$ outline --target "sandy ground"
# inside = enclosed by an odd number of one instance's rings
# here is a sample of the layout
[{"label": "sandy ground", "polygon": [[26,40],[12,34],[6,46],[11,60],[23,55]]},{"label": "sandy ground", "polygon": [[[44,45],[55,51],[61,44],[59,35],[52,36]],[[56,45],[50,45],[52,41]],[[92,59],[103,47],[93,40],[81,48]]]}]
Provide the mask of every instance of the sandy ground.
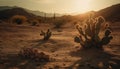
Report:
[{"label": "sandy ground", "polygon": [[[46,24],[47,25],[34,26],[16,25],[8,24],[6,23],[2,24],[1,22],[0,27],[0,47],[2,48],[0,54],[1,52],[0,65],[0,69],[120,69],[120,42],[120,24],[119,24],[120,22],[119,22],[112,25],[113,32],[112,34],[114,38],[113,39],[110,44],[104,47],[104,52],[98,51],[100,50],[92,49],[83,50],[80,48],[80,44],[74,42],[74,38],[77,33],[73,26],[72,26],[68,28],[66,27],[59,30],[63,30],[60,32],[56,29],[54,29],[48,25]],[[39,51],[42,51],[50,55],[51,61],[49,62],[36,62],[32,60],[26,60],[22,59],[19,57],[17,55],[21,48],[23,48],[24,47],[30,47],[39,49]],[[48,30],[46,29],[50,28],[52,32],[52,37],[47,41],[42,41],[43,36],[40,36],[40,30]]]}]

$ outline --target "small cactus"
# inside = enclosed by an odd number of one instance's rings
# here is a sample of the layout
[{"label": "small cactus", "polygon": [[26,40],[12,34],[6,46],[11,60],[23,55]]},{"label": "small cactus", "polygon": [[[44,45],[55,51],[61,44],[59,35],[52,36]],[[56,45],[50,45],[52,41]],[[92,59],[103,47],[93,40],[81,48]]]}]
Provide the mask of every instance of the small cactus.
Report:
[{"label": "small cactus", "polygon": [[105,29],[104,35],[101,39],[100,36],[101,35],[99,35],[101,31],[101,28],[103,28],[102,25],[106,25],[105,23],[105,19],[101,16],[97,17],[90,17],[85,21],[85,25],[82,27],[79,25],[76,26],[77,31],[78,29],[79,35],[74,38],[74,41],[78,43],[80,43],[83,48],[92,48],[90,47],[102,48],[102,46],[108,44],[113,37],[109,34],[111,34],[110,26],[109,28],[108,23],[107,25]]},{"label": "small cactus", "polygon": [[45,37],[43,39],[43,40],[47,40],[51,37],[52,33],[49,28],[47,31],[48,32],[44,32],[42,29],[40,35]]},{"label": "small cactus", "polygon": [[112,35],[111,37],[110,34],[111,33],[110,30],[106,30],[105,33],[104,37],[102,38],[101,43],[103,45],[105,45],[109,43],[111,39],[113,39]]}]

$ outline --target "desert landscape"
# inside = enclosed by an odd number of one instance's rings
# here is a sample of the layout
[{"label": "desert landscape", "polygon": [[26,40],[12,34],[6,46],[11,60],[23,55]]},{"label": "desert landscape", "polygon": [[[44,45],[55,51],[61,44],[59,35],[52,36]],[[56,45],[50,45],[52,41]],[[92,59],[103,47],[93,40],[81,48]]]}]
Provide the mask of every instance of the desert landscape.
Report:
[{"label": "desert landscape", "polygon": [[[69,15],[57,16],[59,15],[54,13],[52,17],[47,17],[46,15],[48,14],[44,13],[43,12],[44,16],[37,16],[34,14],[27,11],[23,8],[17,7],[13,7],[12,9],[0,10],[0,69],[120,69],[120,18],[120,13],[119,15],[120,9],[120,4],[117,4],[106,8],[99,11],[95,11],[95,12],[91,11],[83,14],[75,15]],[[104,21],[100,21],[98,17],[101,16],[105,19],[104,23],[109,24],[110,28],[110,31],[112,38],[111,40],[107,40],[108,42],[104,44],[104,40],[102,44],[95,44],[96,46],[99,45],[103,47],[94,48],[94,45],[91,44],[96,42],[93,41],[89,43],[87,43],[81,44],[81,39],[85,36],[80,37],[80,35],[83,35],[79,32],[80,28],[75,29],[77,25],[83,26],[85,24],[84,20],[89,19],[88,15],[92,13],[96,19],[98,19],[98,23],[101,22],[101,23]],[[79,41],[75,40],[75,38],[78,34],[78,37],[77,37]],[[104,34],[105,31],[100,32],[100,34]],[[101,26],[99,28],[103,29]],[[86,32],[84,33],[88,35]],[[90,25],[86,24],[88,25],[87,27]],[[78,43],[75,42],[77,41]],[[90,45],[91,47],[88,46]]]}]

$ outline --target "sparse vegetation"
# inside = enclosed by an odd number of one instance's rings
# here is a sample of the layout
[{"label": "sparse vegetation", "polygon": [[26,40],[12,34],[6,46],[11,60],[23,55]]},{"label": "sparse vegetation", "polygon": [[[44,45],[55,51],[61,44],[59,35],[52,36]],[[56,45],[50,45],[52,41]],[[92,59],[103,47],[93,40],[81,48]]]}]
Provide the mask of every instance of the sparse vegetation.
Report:
[{"label": "sparse vegetation", "polygon": [[[79,14],[75,13],[77,15],[71,15],[63,14],[63,16],[58,16],[62,14],[55,14],[51,16],[47,11],[44,17],[44,12],[41,12],[42,16],[38,16],[38,12],[38,11],[33,12],[37,14],[37,15],[32,14],[31,10],[25,10],[25,8],[21,9],[14,7],[17,9],[11,9],[1,12],[0,17],[0,33],[1,31],[0,38],[0,69],[120,69],[120,24],[119,15],[116,15],[120,13],[115,11],[114,10],[109,13],[109,6],[106,11],[105,13],[103,8],[102,11],[92,11],[84,13]],[[27,19],[13,20],[16,18],[12,18],[17,15],[19,15],[18,14],[23,16]],[[96,15],[90,17],[86,16],[92,13]],[[54,22],[58,23],[58,25],[54,25]],[[75,43],[73,39],[73,38],[75,37]],[[76,28],[73,28],[75,24]],[[76,37],[74,35],[78,34]],[[95,17],[98,16],[100,17]],[[117,21],[119,22],[114,22]]]},{"label": "sparse vegetation", "polygon": [[56,20],[55,20],[53,24],[54,26],[54,28],[60,28],[65,24],[65,20],[63,19],[58,19]]},{"label": "sparse vegetation", "polygon": [[28,59],[32,59],[36,61],[46,62],[50,61],[50,59],[49,55],[47,55],[43,52],[39,52],[38,49],[30,48],[25,48],[21,49],[18,55],[23,58]]},{"label": "sparse vegetation", "polygon": [[[109,34],[111,34],[111,32],[110,28],[108,24],[105,24],[105,19],[101,16],[95,18],[92,16],[91,16],[85,21],[85,25],[83,27],[78,24],[77,26],[76,24],[76,29],[78,30],[79,34],[79,35],[74,38],[74,41],[78,43],[80,43],[83,48],[89,48],[93,47],[97,48],[102,49],[103,44],[104,45],[107,45],[113,37]],[[101,38],[100,32],[101,34],[101,29],[103,28],[102,25],[107,25],[105,27],[104,34]]]},{"label": "sparse vegetation", "polygon": [[47,40],[51,37],[52,33],[49,28],[47,31],[48,32],[44,32],[42,29],[40,35],[45,37],[43,39],[43,40]]},{"label": "sparse vegetation", "polygon": [[32,21],[32,26],[36,26],[37,24],[37,22],[35,20],[33,23]]},{"label": "sparse vegetation", "polygon": [[35,18],[33,18],[26,21],[32,26],[38,26],[39,24],[39,20]]},{"label": "sparse vegetation", "polygon": [[12,17],[11,20],[12,23],[21,24],[25,22],[26,22],[27,18],[24,16],[20,15],[16,15]]}]

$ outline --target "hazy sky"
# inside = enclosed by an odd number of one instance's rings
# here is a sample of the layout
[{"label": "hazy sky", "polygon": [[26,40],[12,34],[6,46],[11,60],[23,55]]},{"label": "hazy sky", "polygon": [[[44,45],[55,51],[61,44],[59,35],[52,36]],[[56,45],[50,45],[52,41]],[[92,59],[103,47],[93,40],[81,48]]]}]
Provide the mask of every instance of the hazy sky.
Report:
[{"label": "hazy sky", "polygon": [[53,12],[60,13],[83,13],[89,11],[94,10],[96,11],[106,7],[110,6],[114,4],[120,3],[120,0],[0,0],[0,6],[17,6],[22,7],[33,10],[37,10],[46,12],[55,13]]}]

